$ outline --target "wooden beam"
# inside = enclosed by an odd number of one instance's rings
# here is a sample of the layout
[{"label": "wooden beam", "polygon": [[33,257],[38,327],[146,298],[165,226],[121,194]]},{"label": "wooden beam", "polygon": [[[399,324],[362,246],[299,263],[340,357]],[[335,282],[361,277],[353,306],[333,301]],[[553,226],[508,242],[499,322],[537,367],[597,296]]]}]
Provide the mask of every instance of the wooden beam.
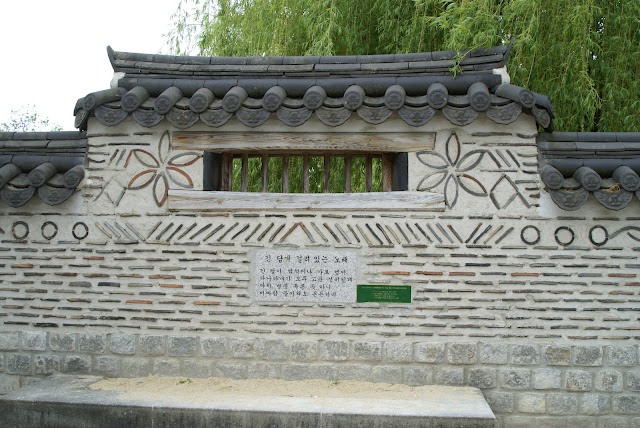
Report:
[{"label": "wooden beam", "polygon": [[399,210],[420,211],[445,211],[443,194],[423,192],[381,192],[344,194],[328,193],[307,194],[281,193],[214,192],[181,190],[169,190],[168,207],[170,211],[272,211],[305,210],[358,211],[395,211]]},{"label": "wooden beam", "polygon": [[293,132],[288,133],[270,132],[195,132],[181,131],[173,133],[172,142],[174,149],[213,151],[218,153],[269,152],[286,152],[290,154],[295,154],[304,152],[319,153],[332,152],[336,153],[361,152],[381,153],[386,152],[408,152],[433,149],[435,142],[435,133],[431,132],[391,133],[380,132],[328,133],[315,133]]}]

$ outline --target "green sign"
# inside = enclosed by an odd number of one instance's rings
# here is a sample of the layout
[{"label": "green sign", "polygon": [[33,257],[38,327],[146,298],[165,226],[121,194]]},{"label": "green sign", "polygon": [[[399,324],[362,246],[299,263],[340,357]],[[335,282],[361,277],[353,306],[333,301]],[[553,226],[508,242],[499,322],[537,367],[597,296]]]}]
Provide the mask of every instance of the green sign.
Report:
[{"label": "green sign", "polygon": [[361,303],[366,302],[395,303],[411,303],[411,286],[399,285],[357,285],[357,302]]}]

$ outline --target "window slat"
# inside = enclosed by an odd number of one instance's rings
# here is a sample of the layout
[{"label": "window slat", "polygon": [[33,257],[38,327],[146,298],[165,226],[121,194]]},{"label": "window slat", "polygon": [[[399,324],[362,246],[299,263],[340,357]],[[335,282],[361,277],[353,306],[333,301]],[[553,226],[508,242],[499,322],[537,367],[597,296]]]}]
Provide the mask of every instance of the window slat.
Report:
[{"label": "window slat", "polygon": [[393,154],[387,153],[382,154],[382,192],[388,192],[392,190]]},{"label": "window slat", "polygon": [[262,190],[260,190],[264,193],[268,192],[268,184],[269,174],[268,169],[269,161],[269,157],[267,154],[263,154],[262,157]]},{"label": "window slat", "polygon": [[288,154],[283,156],[282,167],[282,193],[288,193],[289,191],[289,158]]},{"label": "window slat", "polygon": [[330,189],[330,179],[331,165],[330,167],[331,161],[330,163],[331,156],[327,154],[325,154],[324,159],[324,187],[323,192],[325,193],[329,193]]},{"label": "window slat", "polygon": [[365,191],[367,192],[371,192],[372,190],[372,156],[368,153],[365,158]]},{"label": "window slat", "polygon": [[226,191],[232,191],[232,184],[233,162],[233,155],[229,154],[222,154],[221,177],[221,190]]},{"label": "window slat", "polygon": [[346,154],[344,160],[345,158],[345,173],[344,192],[347,193],[351,193],[351,189],[352,169],[352,164],[351,162],[352,158],[350,154]]},{"label": "window slat", "polygon": [[248,157],[247,153],[242,155],[241,176],[241,186],[242,192],[247,192],[248,188]]},{"label": "window slat", "polygon": [[307,153],[303,157],[303,193],[309,193],[309,167],[310,157]]}]

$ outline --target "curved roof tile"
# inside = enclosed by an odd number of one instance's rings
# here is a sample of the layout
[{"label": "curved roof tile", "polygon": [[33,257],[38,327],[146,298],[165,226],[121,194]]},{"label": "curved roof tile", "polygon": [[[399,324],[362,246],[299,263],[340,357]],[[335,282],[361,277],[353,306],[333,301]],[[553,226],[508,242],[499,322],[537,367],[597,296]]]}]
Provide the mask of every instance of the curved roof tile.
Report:
[{"label": "curved roof tile", "polygon": [[8,206],[19,207],[25,204],[37,193],[41,200],[49,205],[57,205],[63,202],[71,196],[84,177],[85,171],[83,166],[87,148],[86,133],[77,131],[66,131],[62,132],[0,132],[0,197]]},{"label": "curved roof tile", "polygon": [[538,135],[539,169],[541,178],[553,200],[560,208],[571,211],[577,210],[585,204],[588,199],[589,194],[593,194],[597,201],[608,209],[619,210],[627,206],[635,196],[640,200],[640,133],[586,133],[542,133]]},{"label": "curved roof tile", "polygon": [[313,115],[328,126],[338,126],[353,112],[369,123],[381,123],[395,113],[411,126],[424,126],[440,109],[446,118],[454,124],[464,126],[472,122],[480,112],[499,124],[513,123],[523,112],[535,116],[539,125],[548,130],[552,128],[553,111],[547,97],[504,82],[498,70],[504,67],[511,49],[509,45],[463,52],[465,58],[459,63],[462,73],[455,76],[450,72],[459,53],[452,51],[388,55],[289,57],[191,57],[118,52],[108,47],[108,55],[115,72],[122,73],[115,88],[90,94],[79,100],[76,106],[76,128],[85,129],[88,118],[93,115],[104,125],[115,126],[130,115],[142,126],[153,127],[165,119],[182,130],[201,121],[209,126],[223,126],[233,114],[247,127],[257,127],[273,115],[289,126],[299,126]]}]

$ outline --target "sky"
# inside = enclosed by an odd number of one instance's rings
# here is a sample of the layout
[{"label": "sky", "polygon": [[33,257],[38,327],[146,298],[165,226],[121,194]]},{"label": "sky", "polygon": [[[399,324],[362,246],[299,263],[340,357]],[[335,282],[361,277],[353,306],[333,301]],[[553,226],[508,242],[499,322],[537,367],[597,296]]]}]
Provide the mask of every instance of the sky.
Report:
[{"label": "sky", "polygon": [[2,90],[0,98],[0,123],[8,121],[11,111],[26,105],[33,105],[39,116],[48,117],[51,122],[59,125],[65,130],[74,130],[73,111],[76,101],[89,93],[109,88],[113,73],[105,48],[109,45],[117,51],[153,53],[169,53],[164,36],[170,29],[170,19],[180,0],[20,0],[16,1],[3,1],[0,6],[0,79]]}]

